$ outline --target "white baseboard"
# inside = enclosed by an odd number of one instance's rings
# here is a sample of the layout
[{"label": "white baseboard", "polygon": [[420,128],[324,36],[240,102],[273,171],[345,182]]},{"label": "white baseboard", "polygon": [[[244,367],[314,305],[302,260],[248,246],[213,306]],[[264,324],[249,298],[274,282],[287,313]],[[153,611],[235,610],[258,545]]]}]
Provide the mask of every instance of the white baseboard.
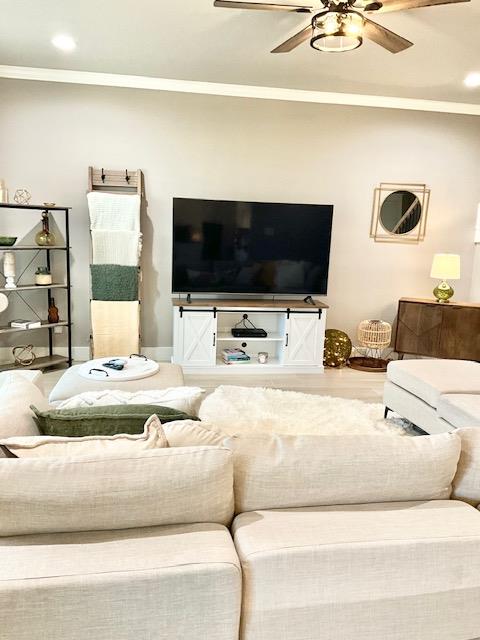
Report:
[{"label": "white baseboard", "polygon": [[[90,348],[88,347],[74,346],[72,349],[72,356],[74,361],[88,361],[90,358]],[[59,349],[59,353],[63,350]]]},{"label": "white baseboard", "polygon": [[[162,362],[170,362],[173,350],[169,347],[142,347],[141,353],[154,360]],[[72,356],[74,361],[88,361],[90,358],[90,348],[86,346],[73,346],[72,351]],[[12,347],[0,347],[0,361],[7,362],[12,360]],[[48,356],[48,347],[43,347],[39,346],[34,348],[34,352],[37,357]],[[66,357],[68,352],[66,347],[58,347],[54,349],[55,353]]]},{"label": "white baseboard", "polygon": [[149,358],[150,358],[159,362],[170,362],[173,352],[173,348],[169,347],[142,347],[141,353]]},{"label": "white baseboard", "polygon": [[[151,359],[162,362],[170,362],[173,351],[172,347],[141,347],[141,353]],[[77,361],[86,361],[90,359],[90,351],[89,347],[77,347],[72,348],[73,359]],[[59,348],[59,353],[62,353]]]},{"label": "white baseboard", "polygon": [[[141,353],[151,359],[161,362],[170,362],[173,351],[172,347],[141,347]],[[76,361],[86,361],[90,359],[90,351],[89,347],[81,347],[77,346],[72,348],[73,358]],[[63,355],[62,349],[58,349],[58,352]]]}]

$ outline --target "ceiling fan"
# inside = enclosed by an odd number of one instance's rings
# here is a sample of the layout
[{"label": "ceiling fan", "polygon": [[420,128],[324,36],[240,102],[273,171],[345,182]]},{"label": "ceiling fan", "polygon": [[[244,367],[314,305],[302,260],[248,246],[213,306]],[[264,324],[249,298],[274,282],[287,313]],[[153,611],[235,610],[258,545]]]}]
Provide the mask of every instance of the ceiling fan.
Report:
[{"label": "ceiling fan", "polygon": [[215,0],[214,5],[218,7],[242,9],[274,11],[284,11],[297,13],[314,14],[310,22],[305,28],[274,49],[271,53],[289,53],[308,39],[315,50],[326,52],[341,52],[353,50],[361,46],[365,37],[393,53],[398,53],[411,47],[413,43],[368,18],[366,14],[382,13],[463,2],[470,2],[470,0],[322,0],[316,6],[306,5],[272,4],[256,2],[247,2],[228,0]]}]

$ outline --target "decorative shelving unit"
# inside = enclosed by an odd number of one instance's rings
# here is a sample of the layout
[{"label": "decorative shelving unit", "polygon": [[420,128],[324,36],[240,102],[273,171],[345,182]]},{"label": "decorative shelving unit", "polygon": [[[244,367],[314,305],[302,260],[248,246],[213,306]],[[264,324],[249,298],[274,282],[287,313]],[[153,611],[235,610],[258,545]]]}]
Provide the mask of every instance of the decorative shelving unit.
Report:
[{"label": "decorative shelving unit", "polygon": [[[52,252],[60,252],[64,254],[65,260],[65,269],[64,282],[41,286],[33,284],[18,284],[15,289],[0,288],[0,292],[9,295],[19,295],[25,303],[36,313],[23,297],[23,293],[45,289],[47,294],[47,310],[50,306],[52,299],[52,291],[56,289],[66,290],[66,302],[62,307],[64,320],[57,323],[50,323],[42,318],[42,326],[29,329],[19,329],[8,326],[0,326],[0,338],[4,335],[16,333],[22,333],[26,334],[32,331],[48,330],[48,355],[36,358],[32,364],[27,366],[16,365],[15,361],[0,365],[0,371],[19,369],[44,369],[67,364],[72,366],[72,332],[71,309],[70,244],[69,219],[70,207],[50,207],[43,205],[25,205],[0,203],[0,209],[15,209],[27,212],[43,212],[64,214],[65,245],[59,245],[44,247],[36,245],[15,245],[11,247],[0,247],[0,252],[36,252],[29,264],[41,253],[45,253],[46,266],[50,269],[52,261]],[[59,355],[54,353],[54,331],[56,327],[66,327],[67,333],[67,356]],[[20,282],[23,273],[17,278]]]}]

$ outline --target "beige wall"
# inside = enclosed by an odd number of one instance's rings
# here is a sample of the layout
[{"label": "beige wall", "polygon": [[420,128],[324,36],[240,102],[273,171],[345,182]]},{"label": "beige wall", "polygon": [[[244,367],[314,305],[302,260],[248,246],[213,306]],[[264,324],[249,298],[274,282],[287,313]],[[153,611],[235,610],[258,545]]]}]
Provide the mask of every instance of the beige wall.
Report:
[{"label": "beige wall", "polygon": [[472,274],[472,279],[470,300],[480,301],[480,244],[475,244],[474,259]]},{"label": "beige wall", "polygon": [[[399,296],[430,296],[434,284],[429,277],[431,258],[436,251],[458,252],[462,255],[464,276],[457,286],[457,299],[467,299],[472,288],[473,234],[477,204],[480,200],[480,118],[416,112],[305,104],[4,80],[0,82],[0,176],[6,179],[12,191],[20,186],[30,188],[36,202],[53,201],[74,207],[72,225],[75,345],[89,344],[88,285],[89,234],[85,195],[88,166],[144,169],[149,207],[145,228],[143,329],[145,346],[165,348],[160,353],[167,354],[171,344],[170,278],[171,274],[171,201],[174,196],[335,204],[328,302],[331,306],[328,326],[344,329],[353,334],[359,320],[375,316],[392,321]],[[426,239],[417,246],[376,244],[368,237],[373,189],[380,181],[427,182],[432,192]]]}]

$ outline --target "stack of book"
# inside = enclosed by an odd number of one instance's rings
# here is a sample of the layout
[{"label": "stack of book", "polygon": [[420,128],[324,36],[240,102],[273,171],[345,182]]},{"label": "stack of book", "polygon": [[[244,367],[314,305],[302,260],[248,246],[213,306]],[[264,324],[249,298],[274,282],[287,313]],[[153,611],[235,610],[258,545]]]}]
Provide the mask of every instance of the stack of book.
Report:
[{"label": "stack of book", "polygon": [[41,327],[41,321],[37,320],[16,319],[10,322],[10,327],[14,328],[27,330],[30,329]]},{"label": "stack of book", "polygon": [[244,351],[240,349],[236,348],[227,348],[222,351],[222,356],[223,360],[226,364],[241,363],[250,362],[250,356]]}]

